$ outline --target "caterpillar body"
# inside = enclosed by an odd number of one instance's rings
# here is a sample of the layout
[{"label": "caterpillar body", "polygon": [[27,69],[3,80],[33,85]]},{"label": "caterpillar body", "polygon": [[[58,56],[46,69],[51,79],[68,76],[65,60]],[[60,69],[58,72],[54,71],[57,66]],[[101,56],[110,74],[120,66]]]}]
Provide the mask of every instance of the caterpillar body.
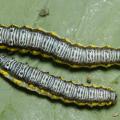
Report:
[{"label": "caterpillar body", "polygon": [[16,84],[20,86],[24,87],[33,91],[35,91],[40,94],[47,96],[53,99],[59,99],[66,103],[74,103],[81,106],[88,106],[92,107],[99,106],[109,106],[114,104],[115,102],[116,104],[116,96],[117,96],[115,92],[108,88],[101,87],[95,86],[89,86],[81,84],[76,84],[72,82],[68,81],[62,80],[62,78],[51,75],[49,73],[43,72],[40,70],[36,68],[30,67],[28,64],[19,62],[12,58],[6,57],[1,55],[0,58],[0,73]]},{"label": "caterpillar body", "polygon": [[29,28],[24,26],[25,27],[19,27],[12,25],[8,27],[2,26],[0,26],[0,49],[7,49],[13,51],[17,51],[17,50],[23,53],[29,52],[35,55],[41,54],[42,56],[47,57],[53,58],[53,60],[59,63],[66,64],[74,68],[84,67],[88,67],[90,68],[100,66],[108,67],[112,65],[119,65],[120,61],[120,49],[116,49],[108,47],[103,47],[87,46],[85,47],[78,44],[75,44],[71,42],[67,39],[61,38],[53,33],[47,32],[43,30]]}]

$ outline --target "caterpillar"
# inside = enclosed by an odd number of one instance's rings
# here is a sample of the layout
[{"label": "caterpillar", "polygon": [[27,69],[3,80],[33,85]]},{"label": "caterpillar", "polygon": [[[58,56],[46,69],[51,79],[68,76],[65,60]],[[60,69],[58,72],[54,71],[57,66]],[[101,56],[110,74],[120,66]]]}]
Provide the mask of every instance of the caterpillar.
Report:
[{"label": "caterpillar", "polygon": [[37,55],[41,54],[42,56],[47,58],[51,58],[55,61],[59,63],[66,64],[74,68],[85,67],[93,68],[94,67],[101,66],[108,67],[112,65],[119,65],[120,61],[120,49],[117,49],[105,46],[105,47],[85,46],[84,46],[77,44],[72,43],[71,41],[67,39],[61,38],[53,33],[47,32],[43,30],[29,28],[29,27],[22,26],[24,27],[18,27],[14,25],[13,25],[6,27],[1,25],[0,28],[0,49],[6,49],[12,51],[18,51],[22,53],[26,53],[29,52],[33,54],[33,55]]},{"label": "caterpillar", "polygon": [[109,88],[105,88],[100,86],[92,86],[94,85],[89,86],[81,84],[76,84],[70,81],[66,81],[59,77],[51,75],[48,73],[42,71],[37,68],[32,67],[30,66],[26,63],[19,62],[12,58],[11,58],[1,55],[0,58],[0,72],[3,76],[7,78],[19,86],[24,87],[33,91],[35,91],[40,94],[43,95],[47,96],[53,99],[57,99],[61,100],[66,103],[72,103],[76,104],[80,106],[88,106],[92,107],[101,106],[108,106],[112,105],[116,103],[116,97],[117,97],[116,93]]}]

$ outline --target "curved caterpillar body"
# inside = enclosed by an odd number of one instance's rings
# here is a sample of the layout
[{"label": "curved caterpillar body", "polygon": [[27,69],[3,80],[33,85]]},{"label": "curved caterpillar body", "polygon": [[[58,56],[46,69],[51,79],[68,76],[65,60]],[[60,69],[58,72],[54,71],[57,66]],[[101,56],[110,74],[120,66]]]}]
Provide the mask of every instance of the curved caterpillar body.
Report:
[{"label": "curved caterpillar body", "polygon": [[18,50],[23,53],[28,52],[30,52],[34,54],[34,55],[41,54],[45,57],[49,57],[56,61],[60,63],[66,64],[70,66],[75,68],[84,67],[93,67],[102,66],[107,67],[117,63],[117,66],[120,62],[120,49],[116,49],[108,47],[101,47],[86,46],[88,47],[81,46],[77,44],[74,44],[68,40],[59,37],[53,33],[46,32],[42,30],[35,29],[24,27],[17,27],[13,25],[8,27],[2,26],[0,26],[0,48],[3,49],[7,49],[12,51],[16,51]]},{"label": "curved caterpillar body", "polygon": [[113,91],[107,88],[100,87],[94,86],[88,86],[72,83],[74,82],[66,81],[62,80],[60,77],[56,77],[45,72],[43,72],[36,68],[31,67],[27,64],[19,62],[11,58],[6,57],[4,56],[0,56],[0,73],[9,79],[16,84],[20,86],[25,87],[29,89],[37,92],[40,94],[48,96],[53,99],[59,99],[65,102],[66,103],[74,103],[78,105],[85,105],[93,107],[96,106],[109,106],[115,103],[116,101],[116,93]]}]

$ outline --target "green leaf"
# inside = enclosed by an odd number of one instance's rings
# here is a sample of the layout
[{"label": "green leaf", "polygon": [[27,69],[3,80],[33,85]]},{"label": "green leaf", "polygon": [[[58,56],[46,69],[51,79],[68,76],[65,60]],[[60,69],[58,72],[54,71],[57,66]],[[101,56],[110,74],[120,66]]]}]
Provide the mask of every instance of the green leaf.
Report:
[{"label": "green leaf", "polygon": [[[112,47],[119,48],[120,41],[120,1],[118,0],[56,0],[0,0],[0,23],[6,25],[14,24],[22,26],[24,25],[28,25],[35,28],[39,28],[41,27],[48,31],[54,31],[62,37],[66,37],[70,39],[74,42],[78,42],[84,45],[88,45],[93,44],[99,46],[111,45]],[[76,82],[81,83],[87,84],[88,77],[91,81],[91,84],[95,84],[102,85],[108,87],[112,87],[117,93],[118,97],[116,105],[111,107],[107,109],[90,109],[78,107],[70,105],[66,105],[61,102],[57,101],[53,101],[47,98],[29,91],[16,86],[17,85],[12,84],[7,80],[1,76],[0,79],[0,120],[120,120],[120,102],[119,98],[120,94],[120,81],[119,68],[112,67],[107,69],[103,68],[89,69],[85,69],[73,70],[68,68],[63,65],[57,64],[50,60],[44,59],[40,57],[34,57],[31,55],[25,54],[27,55],[22,56],[19,54],[9,54],[14,58],[19,61],[26,62],[32,66],[37,67],[43,71],[47,71],[54,75],[63,77],[67,80],[72,80]],[[45,16],[40,16],[41,9],[45,9],[49,10],[49,14]]]}]

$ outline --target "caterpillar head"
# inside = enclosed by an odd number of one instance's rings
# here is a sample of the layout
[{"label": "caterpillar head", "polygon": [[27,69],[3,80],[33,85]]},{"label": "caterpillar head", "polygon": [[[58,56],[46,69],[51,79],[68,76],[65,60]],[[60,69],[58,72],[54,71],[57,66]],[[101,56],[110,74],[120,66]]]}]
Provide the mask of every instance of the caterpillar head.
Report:
[{"label": "caterpillar head", "polygon": [[4,65],[3,67],[8,70],[12,68],[11,67],[14,61],[15,63],[15,60],[13,59],[6,58],[6,62],[5,60]]},{"label": "caterpillar head", "polygon": [[8,69],[9,69],[10,63],[9,64],[9,59],[8,59],[4,56],[1,55],[0,58],[0,63],[3,68]]}]

